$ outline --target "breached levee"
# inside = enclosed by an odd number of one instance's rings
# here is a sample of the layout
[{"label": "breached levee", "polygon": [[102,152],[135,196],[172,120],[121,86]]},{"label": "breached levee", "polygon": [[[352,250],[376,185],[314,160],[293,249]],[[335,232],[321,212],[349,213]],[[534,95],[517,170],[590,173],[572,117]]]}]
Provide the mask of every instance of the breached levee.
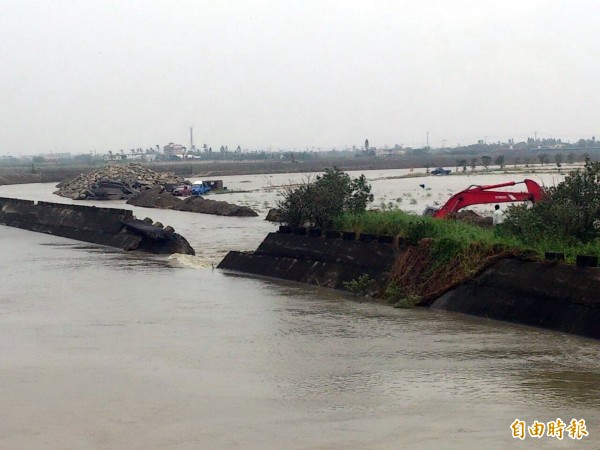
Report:
[{"label": "breached levee", "polygon": [[[420,305],[428,307],[545,328],[592,338],[600,339],[600,268],[580,267],[557,263],[526,261],[515,258],[494,259],[479,273],[444,291],[440,290],[435,298],[429,298]],[[256,275],[283,279],[343,290],[344,283],[356,279],[365,274],[375,281],[377,289],[382,292],[391,280],[396,264],[408,251],[405,242],[398,243],[385,236],[360,235],[357,242],[353,233],[330,233],[325,237],[307,230],[299,229],[293,234],[283,226],[284,233],[270,233],[254,252],[229,252],[217,268]]]},{"label": "breached levee", "polygon": [[119,248],[129,251],[135,250],[158,254],[180,253],[194,255],[194,251],[185,238],[174,232],[173,228],[153,225],[151,219],[137,220],[129,210],[40,202],[7,198],[0,198],[0,224],[32,231],[55,235],[77,240]]}]

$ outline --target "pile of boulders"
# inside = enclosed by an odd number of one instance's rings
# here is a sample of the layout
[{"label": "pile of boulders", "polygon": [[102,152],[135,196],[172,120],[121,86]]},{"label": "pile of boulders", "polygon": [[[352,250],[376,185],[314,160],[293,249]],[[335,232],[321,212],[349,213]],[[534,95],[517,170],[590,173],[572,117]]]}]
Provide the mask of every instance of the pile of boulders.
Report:
[{"label": "pile of boulders", "polygon": [[266,218],[265,219],[265,220],[273,222],[278,222],[283,223],[284,221],[282,210],[277,208],[273,208],[268,211]]},{"label": "pile of boulders", "polygon": [[158,173],[144,167],[140,164],[131,163],[124,165],[110,165],[95,171],[81,174],[71,181],[59,184],[58,190],[53,193],[61,196],[77,200],[114,200],[134,198],[144,191],[156,187],[174,186],[185,182],[184,178],[172,173]]}]

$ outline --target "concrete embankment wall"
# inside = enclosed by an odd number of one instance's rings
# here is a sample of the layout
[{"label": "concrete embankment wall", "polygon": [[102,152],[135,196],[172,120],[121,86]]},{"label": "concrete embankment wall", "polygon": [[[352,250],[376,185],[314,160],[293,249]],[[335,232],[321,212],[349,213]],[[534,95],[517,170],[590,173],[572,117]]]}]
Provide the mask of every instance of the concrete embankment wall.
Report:
[{"label": "concrete embankment wall", "polygon": [[[504,259],[492,265],[479,276],[448,292],[429,304],[432,308],[458,312],[500,320],[547,328],[593,338],[600,339],[600,268],[589,268],[560,264]],[[367,274],[376,281],[380,290],[384,289],[389,279],[389,273],[402,250],[392,243],[366,242],[289,234],[270,233],[255,252],[230,252],[219,265],[219,268],[257,275],[278,278],[339,289],[344,289],[343,283]]]},{"label": "concrete embankment wall", "polygon": [[377,242],[348,241],[340,239],[327,239],[323,237],[312,237],[290,234],[270,233],[260,245],[256,251],[251,253],[239,252],[230,252],[217,267],[224,269],[312,284],[337,289],[343,288],[343,283],[356,279],[365,273],[377,282],[378,288],[385,288],[391,267],[396,257],[397,251],[393,244],[384,244]]},{"label": "concrete embankment wall", "polygon": [[[120,248],[126,250],[141,250],[153,253],[194,253],[185,239],[175,233],[169,233],[160,228],[141,223],[134,218],[132,211],[127,210],[70,205],[5,198],[0,198],[0,224],[23,229],[66,237],[72,239]],[[192,251],[186,250],[186,245]]]},{"label": "concrete embankment wall", "polygon": [[500,320],[541,327],[594,338],[600,339],[600,268],[579,267],[562,264],[550,264],[507,259],[498,262],[489,268],[481,275],[446,293],[432,303],[431,308],[458,312]]}]

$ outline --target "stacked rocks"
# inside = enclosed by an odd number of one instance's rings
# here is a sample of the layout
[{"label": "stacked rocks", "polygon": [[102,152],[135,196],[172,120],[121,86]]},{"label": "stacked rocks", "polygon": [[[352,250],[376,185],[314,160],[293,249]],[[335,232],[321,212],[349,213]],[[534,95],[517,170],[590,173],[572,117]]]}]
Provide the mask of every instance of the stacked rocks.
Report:
[{"label": "stacked rocks", "polygon": [[164,187],[185,183],[185,179],[173,173],[158,173],[144,167],[140,164],[131,163],[124,165],[111,165],[92,172],[81,174],[71,181],[59,184],[55,194],[72,199],[112,200],[119,199],[129,199],[135,197],[144,190],[156,187]]}]

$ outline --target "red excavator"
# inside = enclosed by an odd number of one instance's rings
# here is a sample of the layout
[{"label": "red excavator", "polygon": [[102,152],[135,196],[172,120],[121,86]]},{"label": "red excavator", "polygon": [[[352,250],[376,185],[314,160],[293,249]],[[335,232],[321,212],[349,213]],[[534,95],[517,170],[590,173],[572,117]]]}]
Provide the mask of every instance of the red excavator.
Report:
[{"label": "red excavator", "polygon": [[[482,186],[472,185],[466,189],[453,195],[441,208],[437,209],[429,207],[425,210],[424,215],[439,218],[445,218],[450,214],[455,213],[461,209],[468,206],[478,204],[482,204],[529,201],[534,202],[541,200],[544,196],[544,191],[542,187],[534,181],[526,178],[523,182],[509,182],[493,185],[486,185]],[[495,191],[491,189],[517,185],[523,183],[527,188],[527,192]]]}]

